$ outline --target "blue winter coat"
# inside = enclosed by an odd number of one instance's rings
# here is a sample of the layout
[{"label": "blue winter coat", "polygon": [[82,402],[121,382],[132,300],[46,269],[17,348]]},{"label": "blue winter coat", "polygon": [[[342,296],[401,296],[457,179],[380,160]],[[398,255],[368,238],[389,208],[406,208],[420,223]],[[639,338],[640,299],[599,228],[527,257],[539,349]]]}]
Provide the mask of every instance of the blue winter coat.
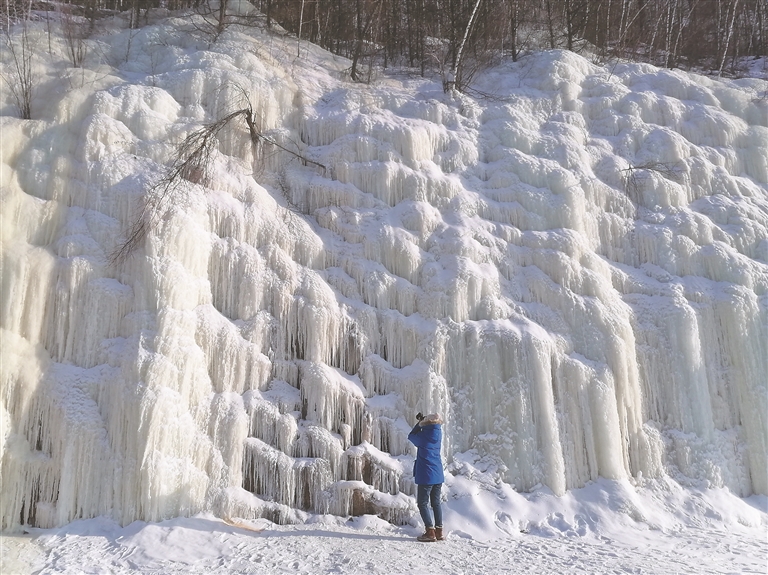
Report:
[{"label": "blue winter coat", "polygon": [[431,424],[423,426],[417,424],[409,434],[408,440],[418,447],[417,455],[414,465],[414,475],[415,483],[421,485],[429,485],[440,484],[444,482],[443,467],[440,454],[442,438],[441,424]]}]

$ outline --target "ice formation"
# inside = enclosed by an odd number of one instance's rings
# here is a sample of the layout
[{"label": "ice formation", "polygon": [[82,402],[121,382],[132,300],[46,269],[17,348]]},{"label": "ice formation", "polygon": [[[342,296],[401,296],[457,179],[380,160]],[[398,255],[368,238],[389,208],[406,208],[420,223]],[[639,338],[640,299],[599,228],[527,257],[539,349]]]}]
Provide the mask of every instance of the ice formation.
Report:
[{"label": "ice formation", "polygon": [[[310,46],[294,60],[295,45],[267,36],[248,37],[230,30],[214,45],[175,32],[183,23],[171,21],[101,38],[103,58],[78,71],[36,55],[44,85],[33,104],[34,120],[15,119],[7,93],[2,104],[2,408],[2,528],[28,523],[46,527],[106,513],[125,523],[209,511],[229,515],[298,521],[302,512],[377,513],[396,523],[414,514],[411,447],[405,438],[417,411],[445,413],[444,453],[449,471],[462,473],[452,458],[484,460],[487,470],[522,491],[545,485],[558,494],[596,478],[648,478],[667,474],[681,482],[725,486],[740,495],[768,492],[768,117],[765,82],[718,80],[636,64],[601,67],[569,52],[538,53],[487,73],[479,87],[499,96],[488,100],[445,95],[435,82],[385,79],[366,87],[339,79],[345,64]],[[265,135],[327,168],[305,164],[268,143],[252,149],[243,125],[223,130],[208,187],[187,183],[174,189],[170,206],[136,254],[117,266],[107,259],[124,238],[140,203],[172,159],[174,142],[237,106],[245,93]]]}]

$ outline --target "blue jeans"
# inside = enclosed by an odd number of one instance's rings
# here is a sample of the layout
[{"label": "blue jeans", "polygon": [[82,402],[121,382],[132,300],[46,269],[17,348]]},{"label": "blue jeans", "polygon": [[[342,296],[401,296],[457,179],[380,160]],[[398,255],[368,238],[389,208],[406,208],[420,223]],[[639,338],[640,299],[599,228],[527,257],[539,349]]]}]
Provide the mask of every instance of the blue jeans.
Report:
[{"label": "blue jeans", "polygon": [[[441,488],[443,484],[435,484],[433,485],[418,485],[417,494],[417,505],[425,526],[425,528],[442,527]],[[432,518],[432,513],[430,513],[430,503],[434,516],[434,524]]]}]

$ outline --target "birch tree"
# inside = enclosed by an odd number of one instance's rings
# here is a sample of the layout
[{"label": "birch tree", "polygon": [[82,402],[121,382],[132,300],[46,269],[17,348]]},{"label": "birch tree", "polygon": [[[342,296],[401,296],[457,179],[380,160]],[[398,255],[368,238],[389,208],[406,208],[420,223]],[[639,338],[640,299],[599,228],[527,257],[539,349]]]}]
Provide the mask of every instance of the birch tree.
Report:
[{"label": "birch tree", "polygon": [[461,77],[462,65],[462,58],[465,46],[472,29],[480,5],[483,0],[476,0],[475,4],[456,53],[456,57],[453,65],[447,77],[444,81],[444,91],[447,92],[456,88],[460,91],[464,88]]},{"label": "birch tree", "polygon": [[[721,77],[725,63],[731,39],[733,35],[734,26],[739,0],[734,0],[728,3],[731,5],[730,12],[730,23],[727,27],[727,30],[725,35],[724,46],[722,50],[722,56],[720,59],[718,70],[718,75]],[[726,23],[727,21],[727,14],[726,12]]]}]

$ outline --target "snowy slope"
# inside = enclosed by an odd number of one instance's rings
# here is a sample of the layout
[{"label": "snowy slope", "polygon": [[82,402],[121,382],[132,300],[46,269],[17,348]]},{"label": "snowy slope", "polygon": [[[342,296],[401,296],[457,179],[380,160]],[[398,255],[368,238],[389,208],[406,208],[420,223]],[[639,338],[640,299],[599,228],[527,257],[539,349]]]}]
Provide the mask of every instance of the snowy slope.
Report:
[{"label": "snowy slope", "polygon": [[[585,488],[574,490],[562,497],[538,493],[526,496],[510,491],[503,500],[490,493],[448,500],[446,507],[447,540],[432,545],[413,540],[421,531],[414,527],[396,527],[372,515],[357,517],[315,516],[301,525],[277,525],[262,519],[229,525],[209,514],[150,523],[138,521],[123,527],[106,518],[79,520],[57,529],[32,529],[30,534],[0,538],[0,561],[3,573],[47,575],[56,574],[216,574],[331,573],[396,575],[400,574],[445,573],[456,575],[585,573],[612,574],[704,574],[764,573],[768,555],[768,542],[765,535],[765,496],[737,499],[723,489],[693,490],[668,485],[666,496],[657,489],[636,489],[623,482],[600,480]],[[471,509],[482,509],[485,516],[478,521]],[[516,526],[526,526],[527,532],[521,533]]]},{"label": "snowy slope", "polygon": [[[487,97],[444,95],[438,83],[417,78],[381,76],[372,86],[349,84],[342,72],[349,64],[305,43],[297,59],[295,39],[230,30],[214,45],[190,32],[183,18],[131,31],[119,29],[94,41],[84,69],[68,69],[62,44],[34,57],[39,84],[31,121],[17,120],[7,92],[2,108],[2,525],[60,526],[75,519],[107,515],[123,524],[197,514],[303,522],[307,511],[341,515],[375,513],[396,524],[416,521],[408,430],[417,411],[446,413],[445,453],[449,498],[467,498],[465,513],[480,532],[486,531],[481,494],[507,498],[513,490],[561,494],[601,478],[665,492],[668,478],[690,488],[723,488],[739,497],[768,493],[768,116],[765,80],[722,81],[633,63],[601,67],[567,51],[538,53],[488,72],[476,85]],[[109,264],[140,209],[186,134],[250,104],[264,139],[253,147],[241,119],[221,131],[208,186],[185,182],[172,188],[145,243],[125,262]],[[324,166],[301,162],[274,142]]]}]

